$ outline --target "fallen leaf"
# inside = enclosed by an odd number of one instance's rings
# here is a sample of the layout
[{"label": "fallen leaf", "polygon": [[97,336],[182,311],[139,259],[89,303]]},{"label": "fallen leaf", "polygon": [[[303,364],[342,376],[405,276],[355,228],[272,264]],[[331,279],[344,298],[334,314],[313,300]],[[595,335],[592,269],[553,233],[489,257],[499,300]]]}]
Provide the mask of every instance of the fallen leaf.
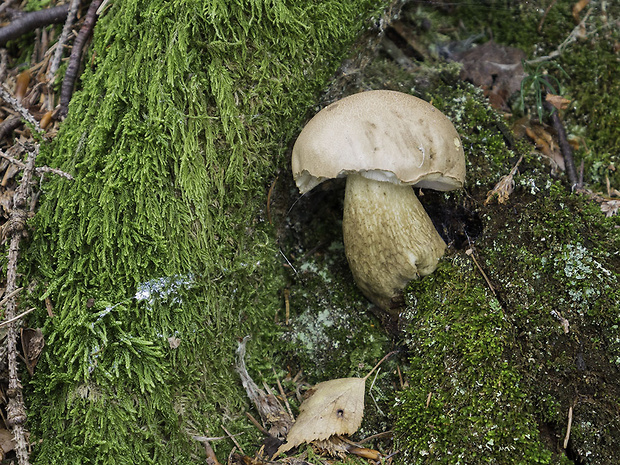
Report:
[{"label": "fallen leaf", "polygon": [[309,443],[315,441],[322,441],[337,435],[349,435],[355,433],[361,425],[364,409],[365,381],[384,360],[391,356],[395,352],[391,352],[381,359],[364,378],[343,378],[326,381],[316,385],[309,391],[309,395],[300,406],[300,413],[297,419],[290,429],[286,438],[286,442],[280,446],[273,458],[303,443]]},{"label": "fallen leaf", "polygon": [[497,109],[504,110],[508,109],[507,101],[510,96],[521,89],[521,83],[525,75],[522,64],[526,56],[525,52],[517,48],[500,45],[490,40],[484,44],[454,55],[455,59],[463,64],[460,78],[471,82],[475,85],[484,89],[491,105]]},{"label": "fallen leaf", "polygon": [[558,110],[564,110],[569,107],[567,106],[570,104],[571,100],[570,100],[558,95],[548,93],[545,98],[547,102],[548,102],[552,105]]},{"label": "fallen leaf", "polygon": [[579,0],[573,7],[572,12],[573,18],[574,18],[576,22],[580,22],[580,18],[579,15],[582,10],[590,3],[590,0]]},{"label": "fallen leaf", "polygon": [[13,438],[13,434],[9,431],[5,429],[0,429],[0,451],[2,452],[1,459],[4,460],[5,454],[11,451],[15,448],[15,443]]},{"label": "fallen leaf", "polygon": [[287,435],[287,441],[276,451],[276,456],[289,450],[303,443],[318,440],[324,440],[334,435],[344,435],[353,434],[360,426],[362,421],[364,406],[365,382],[366,378],[341,378],[319,383],[310,390],[310,396],[300,405],[300,414]]},{"label": "fallen leaf", "polygon": [[565,169],[564,159],[561,152],[552,135],[544,129],[544,127],[533,123],[531,126],[526,126],[525,131],[528,137],[533,140],[538,150],[550,160],[553,171],[559,170],[564,171]]}]

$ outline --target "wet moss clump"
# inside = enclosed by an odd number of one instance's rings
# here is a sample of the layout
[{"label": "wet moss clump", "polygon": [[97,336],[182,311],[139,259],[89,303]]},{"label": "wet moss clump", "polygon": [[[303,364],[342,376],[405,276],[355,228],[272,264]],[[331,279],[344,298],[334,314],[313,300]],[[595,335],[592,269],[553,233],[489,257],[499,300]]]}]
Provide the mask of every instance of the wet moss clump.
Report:
[{"label": "wet moss clump", "polygon": [[[436,273],[409,287],[408,339],[411,352],[410,387],[400,396],[398,428],[400,441],[416,463],[458,463],[460,455],[470,463],[568,463],[567,458],[590,464],[614,463],[620,459],[618,443],[608,438],[619,437],[620,372],[618,314],[620,263],[618,221],[602,219],[602,214],[586,199],[568,194],[564,188],[554,183],[534,196],[519,188],[508,205],[489,207],[484,216],[484,233],[476,241],[472,257],[462,250],[448,258]],[[570,407],[573,421],[567,449],[563,450]],[[474,261],[474,257],[488,278],[488,284]]]},{"label": "wet moss clump", "polygon": [[401,393],[397,404],[398,416],[396,439],[403,451],[403,463],[548,463],[551,455],[538,436],[534,408],[517,366],[513,363],[510,348],[513,344],[515,333],[510,317],[506,315],[499,301],[486,286],[471,260],[464,254],[444,264],[431,277],[410,286],[408,293],[413,302],[406,318],[410,321],[406,337],[411,350],[410,364],[407,368],[409,387]]},{"label": "wet moss clump", "polygon": [[[407,290],[406,339],[410,350],[409,387],[401,394],[398,404],[397,439],[409,463],[571,463],[604,464],[620,460],[618,443],[606,439],[620,436],[618,419],[620,375],[618,314],[620,263],[620,220],[616,217],[606,218],[596,203],[584,196],[575,194],[549,175],[550,168],[521,142],[515,142],[498,118],[484,104],[478,92],[458,87],[433,89],[435,99],[460,129],[470,174],[464,193],[436,199],[446,212],[439,226],[453,247],[436,273],[411,284]],[[523,161],[514,177],[515,187],[505,204],[487,200],[487,194],[521,155]],[[465,240],[458,240],[459,227],[454,214],[459,211],[468,211],[469,226],[477,222],[476,235],[465,233]],[[564,449],[569,410],[573,411],[570,439]],[[463,93],[455,98],[454,89]]]}]

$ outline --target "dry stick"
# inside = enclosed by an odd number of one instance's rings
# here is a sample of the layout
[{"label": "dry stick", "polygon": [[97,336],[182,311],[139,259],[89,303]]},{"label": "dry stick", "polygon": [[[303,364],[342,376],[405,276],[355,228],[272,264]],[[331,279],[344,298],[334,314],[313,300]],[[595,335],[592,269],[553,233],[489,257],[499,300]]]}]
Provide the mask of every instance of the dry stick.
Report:
[{"label": "dry stick", "polygon": [[[22,387],[18,375],[17,348],[17,324],[13,322],[8,324],[7,337],[7,351],[9,378],[9,386],[7,391],[8,401],[6,409],[7,413],[7,425],[14,435],[16,456],[20,465],[29,465],[29,445],[26,438],[27,432],[25,425],[27,414],[23,399]],[[22,179],[14,194],[13,201],[14,206],[9,218],[11,238],[8,257],[6,291],[7,295],[11,295],[17,288],[17,262],[20,242],[26,228],[26,221],[28,217],[27,206],[27,200],[30,194],[32,178],[35,170],[37,151],[29,152],[28,162],[25,167]],[[10,320],[15,317],[17,305],[15,295],[8,299],[6,307],[6,319]]]},{"label": "dry stick", "polygon": [[0,308],[5,305],[9,298],[11,298],[18,294],[22,289],[23,291],[23,287],[15,289],[13,292],[12,292],[9,294],[4,296],[2,300],[0,302]]},{"label": "dry stick", "polygon": [[27,13],[25,13],[17,19],[13,21],[7,26],[0,28],[0,46],[4,45],[10,40],[17,38],[26,33],[43,26],[60,23],[64,21],[69,10],[69,4],[59,6]]},{"label": "dry stick", "polygon": [[74,43],[70,57],[68,66],[66,70],[61,89],[60,104],[60,108],[59,113],[61,117],[66,117],[68,110],[68,106],[72,96],[75,82],[78,72],[83,50],[89,37],[90,37],[96,21],[96,12],[103,0],[93,0],[88,10],[83,24]]},{"label": "dry stick", "polygon": [[557,134],[561,151],[564,159],[565,167],[570,184],[572,190],[582,187],[577,176],[576,169],[574,163],[572,147],[568,141],[565,129],[560,119],[558,111],[550,103],[545,102],[544,106],[551,113],[550,117],[554,128]]},{"label": "dry stick", "polygon": [[14,97],[10,93],[4,86],[5,85],[0,85],[0,98],[1,98],[11,105],[12,108],[19,113],[22,118],[33,125],[35,129],[39,134],[43,132],[38,122],[30,112]]},{"label": "dry stick", "polygon": [[488,277],[476,259],[474,255],[474,251],[473,248],[469,248],[471,249],[466,250],[466,254],[470,256],[474,262],[474,263],[478,269],[485,280],[489,288],[492,292],[495,297],[497,298],[497,294]]},{"label": "dry stick", "polygon": [[553,51],[548,55],[528,60],[525,63],[529,65],[534,64],[553,59],[561,55],[564,49],[569,45],[576,41],[581,35],[584,27],[589,16],[592,11],[591,7],[578,25],[574,28],[566,39],[559,45],[557,49]]},{"label": "dry stick", "polygon": [[570,437],[571,429],[572,426],[573,408],[572,406],[569,406],[568,419],[567,430],[563,445],[564,450],[565,449],[567,448]]},{"label": "dry stick", "polygon": [[22,318],[30,313],[36,309],[36,308],[33,307],[22,313],[8,320],[6,320],[1,323],[0,322],[0,327],[2,327],[12,323]]},{"label": "dry stick", "polygon": [[47,74],[48,82],[50,86],[53,82],[61,61],[65,42],[66,42],[72,27],[80,5],[80,0],[72,0],[70,6],[61,35],[56,45],[56,49]]},{"label": "dry stick", "polygon": [[[52,173],[70,180],[74,179],[72,175],[61,170],[45,166],[41,167],[36,167],[34,171],[38,174],[45,173]],[[6,154],[0,149],[0,158],[6,159],[13,164],[15,164],[19,169],[24,169],[26,165],[19,160],[11,156]]]}]

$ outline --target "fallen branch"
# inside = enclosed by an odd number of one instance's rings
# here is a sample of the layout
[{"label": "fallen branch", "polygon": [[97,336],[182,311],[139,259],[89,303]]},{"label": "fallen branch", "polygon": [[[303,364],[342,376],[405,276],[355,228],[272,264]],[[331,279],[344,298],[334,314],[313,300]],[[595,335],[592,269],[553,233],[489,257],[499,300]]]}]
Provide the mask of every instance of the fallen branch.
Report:
[{"label": "fallen branch", "polygon": [[81,0],[72,0],[70,6],[61,35],[56,45],[56,49],[47,74],[47,78],[50,86],[53,83],[55,76],[60,64],[62,57],[65,42],[66,42],[73,25]]},{"label": "fallen branch", "polygon": [[[45,173],[52,173],[70,180],[74,179],[72,175],[61,170],[45,166],[41,167],[36,167],[34,171],[38,174]],[[0,157],[5,159],[14,164],[21,169],[25,169],[26,165],[19,160],[6,154],[0,150]]]},{"label": "fallen branch", "polygon": [[68,106],[72,96],[82,56],[86,43],[94,28],[96,20],[96,13],[103,0],[93,0],[87,12],[82,26],[74,43],[61,88],[60,105],[59,116],[65,118],[68,112]]},{"label": "fallen branch", "polygon": [[34,126],[35,130],[39,133],[43,132],[38,122],[30,112],[3,86],[5,85],[0,85],[0,97],[4,100],[25,120]]},{"label": "fallen branch", "polygon": [[17,306],[15,295],[17,278],[17,262],[20,242],[25,233],[26,223],[28,216],[27,205],[31,192],[32,177],[34,173],[37,150],[32,150],[29,155],[20,184],[16,189],[13,199],[14,206],[9,219],[12,226],[9,233],[11,237],[8,256],[6,292],[9,297],[6,304],[6,320],[9,321],[6,337],[9,379],[7,394],[8,400],[6,408],[7,414],[6,422],[14,437],[16,454],[19,465],[29,465],[29,446],[27,438],[28,433],[25,427],[27,416],[26,408],[24,403],[21,383],[19,379],[17,355],[17,342],[18,332],[15,318]]},{"label": "fallen branch", "polygon": [[7,26],[0,28],[0,46],[5,45],[8,41],[19,37],[22,35],[40,27],[63,22],[67,16],[69,9],[69,5],[62,5],[56,7],[25,13],[17,19],[13,21]]}]

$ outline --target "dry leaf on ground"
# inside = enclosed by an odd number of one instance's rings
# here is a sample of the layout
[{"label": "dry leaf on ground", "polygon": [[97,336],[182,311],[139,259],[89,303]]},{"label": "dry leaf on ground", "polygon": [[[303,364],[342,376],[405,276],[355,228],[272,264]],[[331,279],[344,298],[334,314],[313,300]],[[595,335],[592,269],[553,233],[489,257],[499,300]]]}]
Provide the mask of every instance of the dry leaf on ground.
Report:
[{"label": "dry leaf on ground", "polygon": [[455,59],[463,64],[461,75],[462,79],[469,81],[483,89],[493,107],[500,110],[508,110],[507,100],[513,94],[521,89],[521,83],[525,75],[522,64],[526,56],[525,52],[517,48],[500,45],[491,40],[488,42],[461,53],[455,54]]},{"label": "dry leaf on ground", "polygon": [[394,352],[387,354],[364,378],[343,378],[326,381],[315,385],[309,392],[309,396],[301,403],[299,416],[289,431],[284,444],[280,446],[273,458],[303,443],[326,440],[334,436],[354,434],[359,428],[362,421],[364,409],[365,381],[385,359],[391,356]]},{"label": "dry leaf on ground", "polygon": [[310,392],[310,396],[300,405],[300,414],[288,434],[286,443],[279,447],[276,455],[283,453],[303,443],[327,439],[334,435],[344,435],[353,434],[361,425],[364,407],[365,378],[342,378],[323,382],[316,385]]}]

